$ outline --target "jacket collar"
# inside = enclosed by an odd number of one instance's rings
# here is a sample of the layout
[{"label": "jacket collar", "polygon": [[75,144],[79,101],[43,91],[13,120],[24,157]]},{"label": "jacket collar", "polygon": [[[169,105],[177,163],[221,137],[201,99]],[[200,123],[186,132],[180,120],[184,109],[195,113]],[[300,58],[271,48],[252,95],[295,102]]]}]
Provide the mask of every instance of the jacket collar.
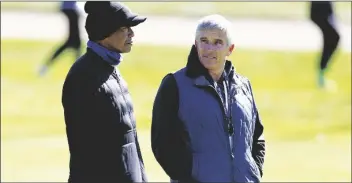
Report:
[{"label": "jacket collar", "polygon": [[122,60],[122,55],[119,53],[109,50],[108,49],[93,41],[89,40],[87,43],[87,47],[91,49],[105,61],[110,65],[113,66],[117,66]]}]

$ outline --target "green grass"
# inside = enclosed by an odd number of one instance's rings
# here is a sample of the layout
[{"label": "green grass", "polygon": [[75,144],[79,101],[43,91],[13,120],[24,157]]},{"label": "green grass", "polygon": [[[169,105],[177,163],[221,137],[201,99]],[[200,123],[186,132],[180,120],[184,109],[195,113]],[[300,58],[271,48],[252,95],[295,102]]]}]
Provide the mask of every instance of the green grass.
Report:
[{"label": "green grass", "polygon": [[[238,72],[246,76],[251,80],[254,93],[261,117],[265,126],[265,134],[267,141],[267,156],[265,164],[263,181],[351,181],[351,139],[351,54],[340,51],[335,55],[328,73],[328,77],[335,80],[338,85],[338,91],[333,93],[316,89],[316,71],[318,52],[282,52],[263,50],[251,50],[237,49],[231,57]],[[1,55],[1,158],[2,181],[66,181],[68,173],[68,153],[61,101],[61,91],[64,78],[72,62],[73,54],[69,53],[60,58],[45,78],[38,77],[36,70],[58,43],[52,42],[41,42],[18,40],[2,40]],[[149,142],[152,103],[161,80],[166,73],[175,71],[185,65],[189,47],[173,47],[142,45],[136,45],[131,53],[126,55],[120,67],[121,72],[128,84],[135,106],[142,149],[150,181],[168,181],[167,177],[153,158]]]},{"label": "green grass", "polygon": [[[253,18],[276,19],[307,19],[309,14],[309,2],[123,2],[127,5],[135,12],[142,14],[153,15],[166,15],[189,16],[202,16],[214,13],[218,13],[235,18]],[[58,10],[58,2],[1,2],[1,10],[25,10],[30,11],[53,12]],[[338,18],[342,20],[345,23],[350,24],[351,18],[351,2],[335,2],[335,7]]]}]

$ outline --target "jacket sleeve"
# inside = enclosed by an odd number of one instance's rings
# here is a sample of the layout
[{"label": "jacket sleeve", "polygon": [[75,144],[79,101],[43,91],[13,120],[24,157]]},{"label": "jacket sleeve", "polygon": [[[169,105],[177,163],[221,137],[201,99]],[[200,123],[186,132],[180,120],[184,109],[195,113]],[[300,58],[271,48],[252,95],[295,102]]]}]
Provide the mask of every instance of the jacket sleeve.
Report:
[{"label": "jacket sleeve", "polygon": [[261,174],[262,177],[263,175],[263,167],[265,155],[265,146],[264,131],[264,127],[262,122],[257,108],[255,102],[253,95],[252,88],[250,82],[248,81],[252,97],[253,98],[255,118],[255,126],[253,138],[252,151],[252,155],[257,164]]},{"label": "jacket sleeve", "polygon": [[184,133],[184,129],[178,115],[179,100],[177,84],[173,74],[168,74],[163,79],[155,98],[152,115],[151,142],[153,153],[156,159],[168,176],[174,180],[190,180],[191,176],[192,162],[192,156],[188,146],[189,136]]},{"label": "jacket sleeve", "polygon": [[111,178],[114,177],[120,177],[119,173],[123,170],[123,166],[119,156],[121,152],[117,143],[120,143],[115,139],[121,139],[115,128],[116,121],[120,120],[118,115],[111,115],[116,113],[112,107],[110,107],[109,98],[104,94],[104,90],[100,88],[93,89],[93,87],[89,87],[89,84],[84,84],[78,79],[71,78],[64,84],[62,101],[64,109],[64,113],[66,125],[67,136],[71,154],[71,161],[74,161],[72,170],[77,169],[83,176],[80,178],[107,177]]}]

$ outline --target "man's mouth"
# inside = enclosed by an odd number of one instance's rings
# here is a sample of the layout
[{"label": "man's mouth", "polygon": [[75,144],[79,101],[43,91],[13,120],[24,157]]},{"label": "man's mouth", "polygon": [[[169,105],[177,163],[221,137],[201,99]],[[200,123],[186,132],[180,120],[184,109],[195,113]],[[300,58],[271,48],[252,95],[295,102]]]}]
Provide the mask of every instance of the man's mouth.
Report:
[{"label": "man's mouth", "polygon": [[216,59],[216,57],[212,56],[202,56],[205,58],[212,59]]}]

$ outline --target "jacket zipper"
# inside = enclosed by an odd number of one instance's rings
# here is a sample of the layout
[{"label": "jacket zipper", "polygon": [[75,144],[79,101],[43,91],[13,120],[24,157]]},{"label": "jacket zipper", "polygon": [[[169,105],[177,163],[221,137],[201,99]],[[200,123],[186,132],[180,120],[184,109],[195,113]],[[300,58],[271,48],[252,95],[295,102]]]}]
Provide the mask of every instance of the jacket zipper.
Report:
[{"label": "jacket zipper", "polygon": [[[225,120],[226,124],[225,128],[227,129],[225,135],[227,136],[226,141],[227,139],[227,146],[228,150],[230,153],[231,169],[231,177],[233,182],[235,182],[234,177],[234,169],[233,162],[234,158],[233,147],[231,148],[230,140],[230,136],[228,132],[228,121],[231,120],[230,122],[232,123],[232,119],[228,119],[227,115],[226,114],[226,110],[224,106],[224,104],[216,90],[213,86],[210,86],[217,96],[218,102],[219,100],[222,105],[221,109],[222,107],[223,117],[224,115],[223,119]],[[232,137],[232,145],[234,139],[232,135]],[[228,105],[232,105],[232,102],[231,103]],[[232,111],[227,111],[231,113]],[[226,87],[225,85],[224,87]],[[231,101],[233,100],[229,100]],[[229,109],[230,110],[230,106]]]},{"label": "jacket zipper", "polygon": [[[113,75],[115,79],[116,79],[121,92],[121,94],[124,100],[125,104],[127,104],[127,101],[123,92],[123,89],[120,83],[120,79],[118,75],[116,70],[115,69]],[[132,128],[132,130],[135,130],[136,127],[132,125],[134,124],[132,122],[133,120],[131,116],[131,114],[129,111],[128,113],[130,120],[130,124]]]}]

